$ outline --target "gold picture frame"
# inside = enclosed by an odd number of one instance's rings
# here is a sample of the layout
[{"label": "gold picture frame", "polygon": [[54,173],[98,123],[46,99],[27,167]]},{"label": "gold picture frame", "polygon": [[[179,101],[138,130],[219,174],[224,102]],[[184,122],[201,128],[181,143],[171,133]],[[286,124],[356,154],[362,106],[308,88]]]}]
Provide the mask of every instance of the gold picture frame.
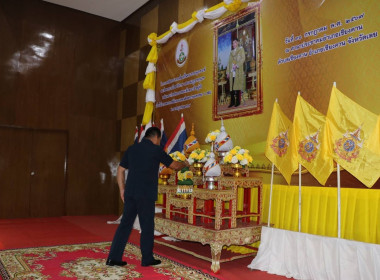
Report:
[{"label": "gold picture frame", "polygon": [[213,120],[216,120],[241,117],[255,114],[259,114],[263,112],[262,81],[261,70],[262,66],[261,59],[260,12],[260,7],[259,3],[250,3],[246,8],[236,13],[221,20],[214,21],[214,80],[213,103]]}]

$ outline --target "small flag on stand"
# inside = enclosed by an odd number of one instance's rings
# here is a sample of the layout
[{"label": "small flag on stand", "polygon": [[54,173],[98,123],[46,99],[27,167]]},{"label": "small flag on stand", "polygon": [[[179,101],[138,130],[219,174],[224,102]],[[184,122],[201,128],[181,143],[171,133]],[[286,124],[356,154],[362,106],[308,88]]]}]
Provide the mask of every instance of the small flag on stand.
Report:
[{"label": "small flag on stand", "polygon": [[325,129],[326,117],[318,111],[301,97],[299,94],[296,101],[293,123],[293,130],[295,143],[297,152],[298,162],[303,166],[318,180],[320,184],[324,185],[333,170],[333,160],[331,152],[329,148],[328,140]]},{"label": "small flag on stand", "polygon": [[[145,133],[151,126],[152,128],[152,120],[150,120],[145,126],[144,131],[144,135],[145,137]],[[154,127],[154,124],[153,125]]]},{"label": "small flag on stand", "polygon": [[296,151],[294,145],[292,129],[292,123],[285,115],[282,111],[277,101],[275,101],[273,109],[267,139],[266,146],[265,155],[277,168],[284,177],[289,185],[292,177],[291,176],[298,167]]},{"label": "small flag on stand", "polygon": [[167,142],[164,149],[168,154],[172,153],[176,151],[183,152],[184,146],[185,141],[186,143],[187,136],[185,124],[183,114],[181,114],[181,119],[179,123],[171,136]]},{"label": "small flag on stand", "polygon": [[[141,141],[144,137],[145,136],[145,132],[151,127],[152,127],[152,122],[150,119],[149,124],[148,122],[142,130],[140,134],[139,140],[140,138],[139,142],[141,142]],[[141,127],[142,129],[142,124]]]},{"label": "small flag on stand", "polygon": [[161,139],[160,146],[164,149],[165,146],[168,140],[164,129],[164,123],[162,118],[160,124],[161,135]]},{"label": "small flag on stand", "polygon": [[142,142],[141,141],[143,138],[145,134],[144,132],[144,128],[142,124],[141,123],[140,128],[139,138],[138,142]]},{"label": "small flag on stand", "polygon": [[375,152],[376,148],[374,148],[368,140],[375,135],[378,116],[369,111],[353,101],[333,86],[330,99],[327,115],[327,119],[326,123],[329,135],[329,138],[334,160],[369,188],[373,186],[380,176],[380,155]]},{"label": "small flag on stand", "polygon": [[138,143],[139,136],[139,132],[138,127],[137,125],[135,129],[134,142],[135,144]]}]

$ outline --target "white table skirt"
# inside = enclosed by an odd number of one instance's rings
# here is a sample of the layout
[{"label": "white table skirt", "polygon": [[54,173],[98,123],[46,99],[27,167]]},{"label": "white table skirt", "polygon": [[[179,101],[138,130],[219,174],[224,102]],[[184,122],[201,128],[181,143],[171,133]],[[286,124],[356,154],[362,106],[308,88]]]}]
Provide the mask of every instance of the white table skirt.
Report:
[{"label": "white table skirt", "polygon": [[371,280],[380,279],[380,245],[335,238],[314,235],[284,230],[274,228],[262,227],[261,243],[257,255],[248,267],[254,269],[265,271],[271,274],[281,275],[289,278],[302,279],[316,279],[325,280],[332,279],[357,280],[361,279],[366,280]]}]

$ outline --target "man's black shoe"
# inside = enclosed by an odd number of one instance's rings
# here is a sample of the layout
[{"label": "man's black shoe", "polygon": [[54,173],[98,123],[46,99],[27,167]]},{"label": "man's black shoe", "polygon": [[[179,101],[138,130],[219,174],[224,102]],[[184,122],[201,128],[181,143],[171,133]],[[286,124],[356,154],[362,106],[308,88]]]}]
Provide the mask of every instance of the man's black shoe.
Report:
[{"label": "man's black shoe", "polygon": [[140,265],[145,267],[148,266],[157,266],[161,264],[161,260],[156,259],[152,259],[154,260],[150,263],[148,264],[142,264]]},{"label": "man's black shoe", "polygon": [[106,264],[106,265],[111,266],[123,266],[127,265],[127,262],[123,261],[114,261],[110,259],[107,259]]}]

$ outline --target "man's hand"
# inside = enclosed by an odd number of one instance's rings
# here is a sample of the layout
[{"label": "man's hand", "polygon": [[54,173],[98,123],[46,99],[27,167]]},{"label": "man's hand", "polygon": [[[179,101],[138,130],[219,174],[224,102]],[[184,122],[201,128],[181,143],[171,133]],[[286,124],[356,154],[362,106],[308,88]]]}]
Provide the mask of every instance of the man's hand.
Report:
[{"label": "man's hand", "polygon": [[189,164],[187,161],[183,162],[174,161],[170,164],[169,168],[173,169],[177,171],[182,169],[183,168],[190,165]]}]

